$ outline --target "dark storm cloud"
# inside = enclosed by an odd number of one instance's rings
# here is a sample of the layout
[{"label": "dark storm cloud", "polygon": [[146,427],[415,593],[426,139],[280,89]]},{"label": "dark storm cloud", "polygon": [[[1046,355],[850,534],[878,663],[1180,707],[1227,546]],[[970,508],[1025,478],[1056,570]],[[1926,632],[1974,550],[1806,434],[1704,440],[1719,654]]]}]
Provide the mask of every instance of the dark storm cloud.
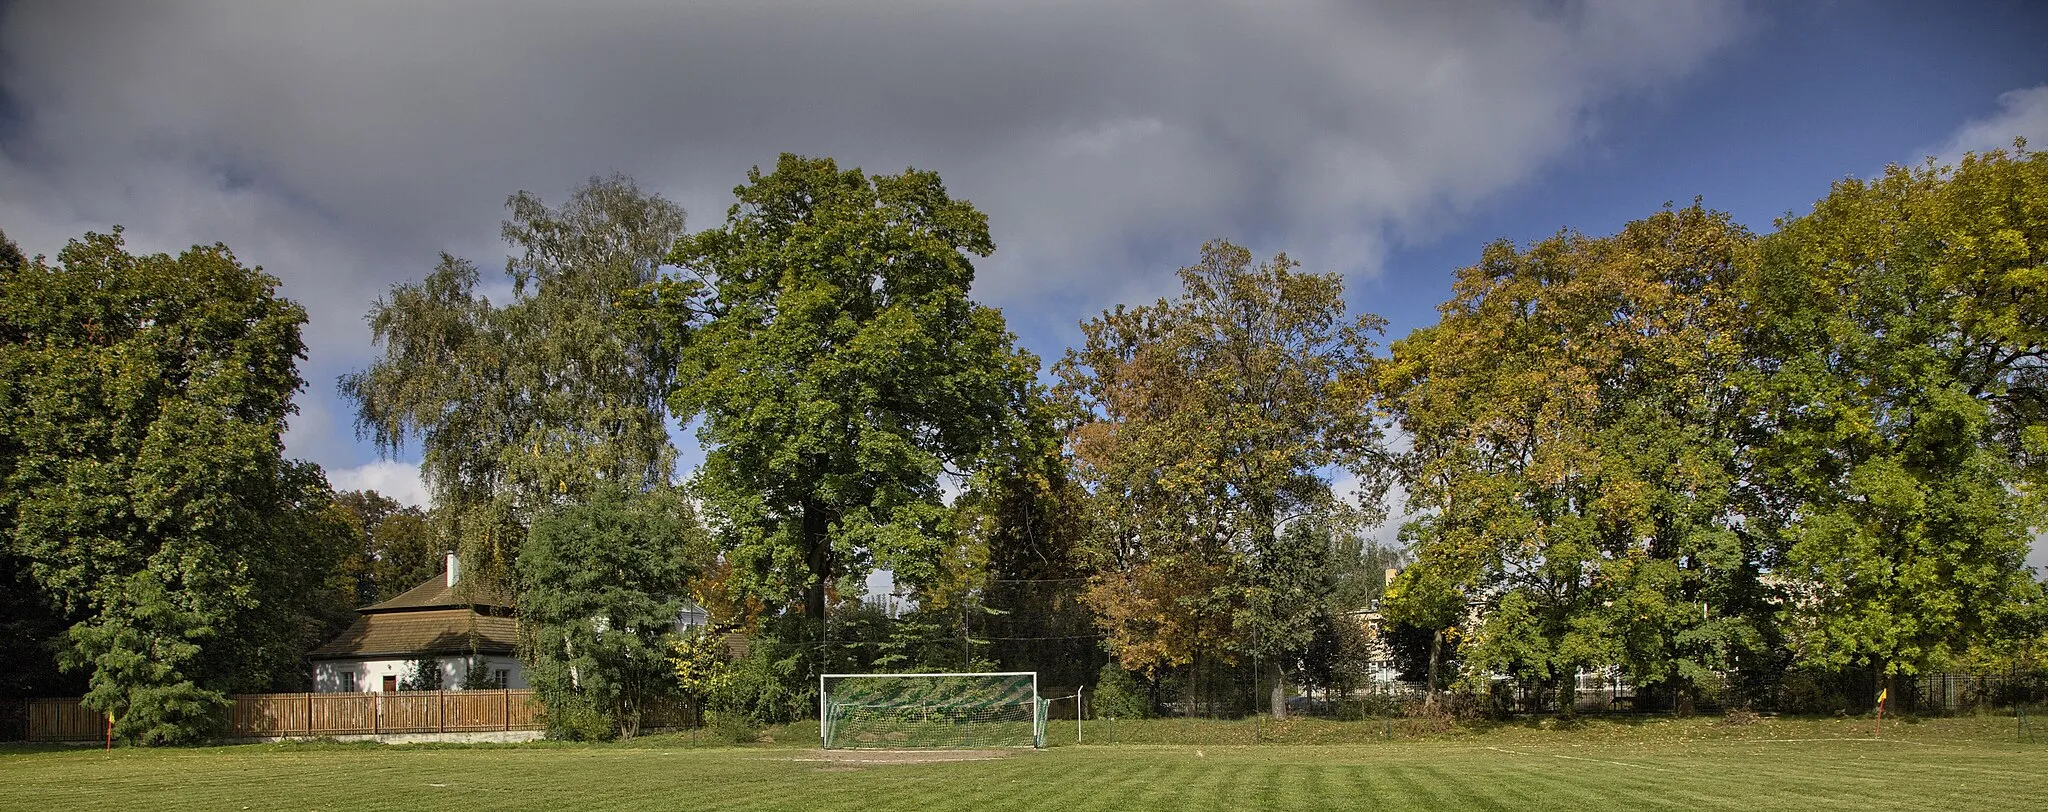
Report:
[{"label": "dark storm cloud", "polygon": [[977,289],[1023,323],[1065,323],[1121,298],[1152,294],[1203,237],[1224,235],[1295,253],[1315,268],[1375,273],[1382,244],[1439,229],[1441,221],[1587,143],[1604,100],[1656,89],[1693,71],[1743,26],[1737,6],[1714,2],[1616,2],[1548,3],[772,3],[342,3],[20,4],[0,18],[1,83],[13,123],[0,136],[0,225],[32,251],[51,251],[86,228],[125,223],[136,247],[153,250],[220,240],[277,275],[311,309],[308,413],[294,426],[294,451],[336,465],[360,457],[335,427],[332,375],[370,356],[362,310],[390,283],[419,276],[443,248],[492,264],[500,202],[520,188],[554,199],[589,174],[622,170],[685,204],[699,229],[718,220],[745,169],[784,150],[827,155],[877,171],[929,167],[990,214],[999,247]]}]

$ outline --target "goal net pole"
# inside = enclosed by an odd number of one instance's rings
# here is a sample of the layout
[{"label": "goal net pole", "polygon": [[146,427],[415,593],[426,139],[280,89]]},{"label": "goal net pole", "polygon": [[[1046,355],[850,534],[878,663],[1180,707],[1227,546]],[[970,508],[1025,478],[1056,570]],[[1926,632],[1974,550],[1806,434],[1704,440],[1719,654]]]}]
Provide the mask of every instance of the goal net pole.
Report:
[{"label": "goal net pole", "polygon": [[1075,707],[1076,737],[1076,744],[1083,743],[1083,722],[1085,714],[1085,687],[1077,687],[1075,693],[1068,696],[1047,698],[1042,701],[1049,707],[1054,703],[1072,701]]}]

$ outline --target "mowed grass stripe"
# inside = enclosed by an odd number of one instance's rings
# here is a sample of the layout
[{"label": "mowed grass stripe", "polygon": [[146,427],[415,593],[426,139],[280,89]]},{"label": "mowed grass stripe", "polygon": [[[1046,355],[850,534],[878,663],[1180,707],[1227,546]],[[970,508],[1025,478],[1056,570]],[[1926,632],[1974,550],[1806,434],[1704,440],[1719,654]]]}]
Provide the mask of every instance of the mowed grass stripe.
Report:
[{"label": "mowed grass stripe", "polygon": [[[1757,808],[1830,808],[1853,809],[1894,808],[1901,786],[1901,771],[1912,762],[1897,759],[1898,754],[1859,748],[1855,745],[1821,743],[1800,749],[1751,749],[1739,755],[1706,751],[1686,759],[1685,781],[1667,784],[1671,800],[1685,807],[1729,806],[1729,783],[1744,788]],[[1942,793],[1940,785],[1906,786],[1906,797],[1924,798]],[[1673,770],[1674,758],[1665,756],[1641,759]]]},{"label": "mowed grass stripe", "polygon": [[1431,803],[1431,808],[1469,810],[1529,809],[1528,799],[1511,795],[1524,789],[1508,782],[1499,782],[1497,786],[1480,787],[1473,779],[1477,776],[1474,771],[1458,764],[1433,764],[1422,768],[1420,772],[1428,777],[1436,798],[1447,799],[1448,803],[1440,804]]},{"label": "mowed grass stripe", "polygon": [[1567,766],[1573,762],[1548,758],[1546,754],[1509,755],[1496,753],[1500,761],[1489,763],[1491,780],[1521,797],[1509,799],[1521,809],[1594,809],[1611,808],[1611,793],[1605,785],[1585,781],[1578,771]]},{"label": "mowed grass stripe", "polygon": [[[1686,753],[1642,757],[1640,762],[1665,768],[1670,779],[1657,785],[1669,807],[1760,808],[1783,809],[1831,808],[1868,808],[1875,798],[1868,792],[1875,782],[1859,770],[1838,770],[1837,756],[1831,752],[1814,753],[1800,750],[1742,759],[1690,748]],[[1746,795],[1747,802],[1734,802]],[[1822,744],[1829,752],[1834,746]]]},{"label": "mowed grass stripe", "polygon": [[1775,809],[2039,808],[2038,777],[2048,766],[2042,747],[1914,748],[1883,743],[1695,744],[1658,747],[1503,745],[1504,754],[1471,744],[1424,743],[1403,745],[1214,747],[1066,748],[994,761],[942,764],[839,765],[795,760],[818,752],[798,749],[662,750],[601,747],[540,747],[525,749],[276,748],[263,746],[161,751],[11,753],[0,749],[0,808],[56,812],[70,809],[139,808],[156,812],[205,809],[416,809],[423,805],[501,810],[707,809],[734,812],[783,809],[1092,810],[1217,808],[1316,809]]}]

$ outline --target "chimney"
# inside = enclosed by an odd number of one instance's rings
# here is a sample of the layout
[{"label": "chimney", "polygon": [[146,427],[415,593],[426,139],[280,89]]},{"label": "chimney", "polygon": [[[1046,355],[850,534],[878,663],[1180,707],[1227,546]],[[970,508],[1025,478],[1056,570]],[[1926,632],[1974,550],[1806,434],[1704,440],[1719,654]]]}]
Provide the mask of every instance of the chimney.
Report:
[{"label": "chimney", "polygon": [[453,587],[458,583],[460,576],[459,560],[455,552],[448,552],[445,556],[445,570],[446,586]]}]

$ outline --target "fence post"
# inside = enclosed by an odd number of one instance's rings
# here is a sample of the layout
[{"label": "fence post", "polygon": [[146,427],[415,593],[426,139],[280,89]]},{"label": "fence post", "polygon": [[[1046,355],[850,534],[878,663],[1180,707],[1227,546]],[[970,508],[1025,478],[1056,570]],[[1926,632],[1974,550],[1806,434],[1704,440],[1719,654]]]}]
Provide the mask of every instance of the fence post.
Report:
[{"label": "fence post", "polygon": [[372,704],[371,713],[372,729],[371,733],[376,736],[380,731],[381,700],[382,696],[381,692],[372,693]]},{"label": "fence post", "polygon": [[501,689],[503,713],[502,714],[502,719],[504,730],[511,731],[509,688]]},{"label": "fence post", "polygon": [[305,720],[304,731],[308,737],[312,736],[314,712],[314,696],[309,691],[306,695],[304,722]]},{"label": "fence post", "polygon": [[437,733],[445,732],[445,691],[437,689],[436,693],[437,697],[437,711],[436,715],[437,727]]}]

